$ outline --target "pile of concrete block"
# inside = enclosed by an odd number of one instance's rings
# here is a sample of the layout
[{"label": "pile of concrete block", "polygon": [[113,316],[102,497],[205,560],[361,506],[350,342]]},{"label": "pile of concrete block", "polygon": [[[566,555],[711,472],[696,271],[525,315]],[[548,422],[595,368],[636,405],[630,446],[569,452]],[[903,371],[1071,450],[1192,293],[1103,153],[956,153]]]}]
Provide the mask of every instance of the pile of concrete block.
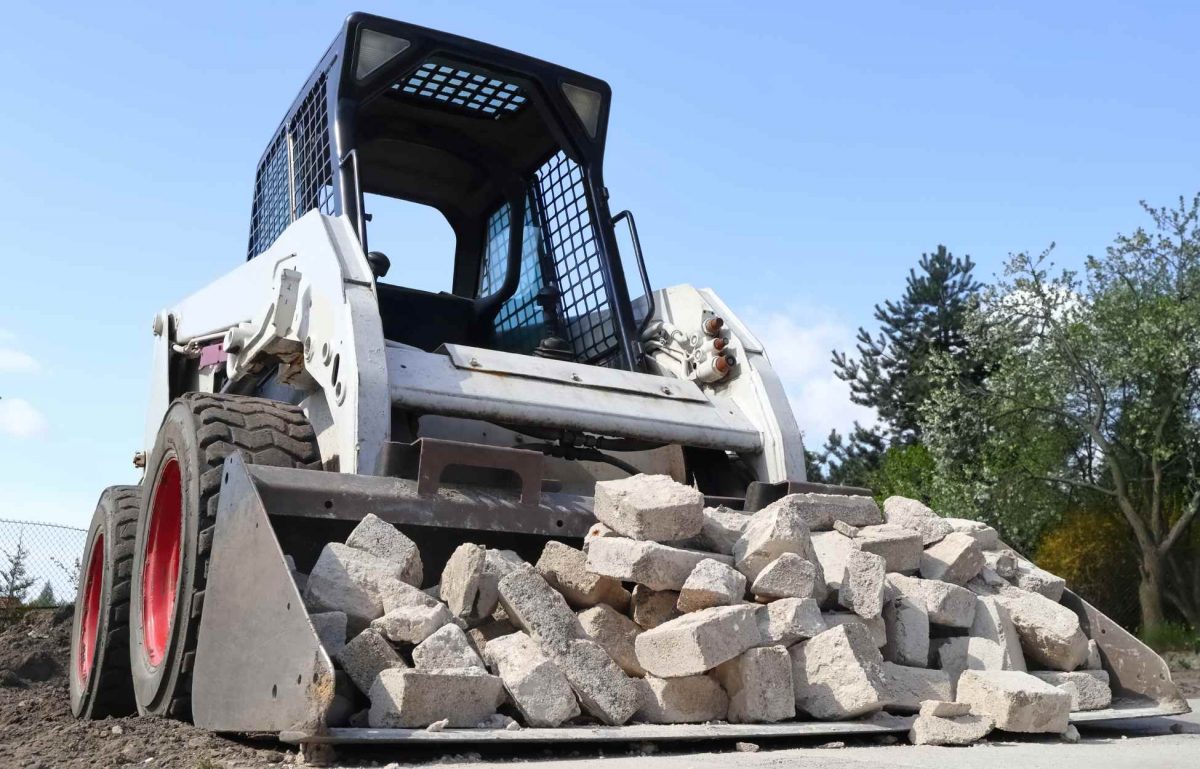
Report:
[{"label": "pile of concrete block", "polygon": [[582,543],[547,542],[538,552],[521,554],[464,542],[448,557],[435,581],[412,541],[390,524],[368,515],[344,543],[327,544],[309,575],[298,575],[315,631],[349,687],[349,723],[374,727],[552,727],[567,724],[774,723],[796,719],[849,720],[884,712],[914,716],[911,738],[921,743],[968,744],[996,729],[1023,732],[1064,732],[1071,712],[1109,707],[1112,696],[1098,647],[1085,636],[1075,613],[1059,604],[1065,584],[1003,546],[994,529],[971,521],[942,518],[918,501],[892,496],[880,508],[871,497],[805,493],[788,495],[754,513],[707,507],[702,493],[664,476],[640,475],[597,484],[593,507],[597,522]]}]

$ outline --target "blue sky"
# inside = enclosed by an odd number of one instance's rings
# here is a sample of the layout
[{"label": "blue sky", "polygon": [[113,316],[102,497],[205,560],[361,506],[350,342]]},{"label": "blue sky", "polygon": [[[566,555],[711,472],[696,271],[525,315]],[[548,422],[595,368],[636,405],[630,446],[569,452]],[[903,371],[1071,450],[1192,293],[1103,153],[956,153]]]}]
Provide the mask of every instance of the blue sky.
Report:
[{"label": "blue sky", "polygon": [[[801,424],[818,436],[859,416],[830,372],[829,348],[850,344],[855,326],[870,323],[872,304],[898,294],[909,266],[939,243],[976,258],[983,278],[997,272],[1007,252],[1059,243],[1058,261],[1074,265],[1141,221],[1137,200],[1165,203],[1200,188],[1200,106],[1194,97],[1196,9],[1188,3],[757,3],[735,12],[728,3],[510,3],[229,3],[132,5],[120,2],[15,4],[5,9],[6,43],[0,50],[0,164],[6,179],[0,190],[0,516],[85,525],[101,487],[138,479],[129,461],[141,441],[153,313],[239,263],[244,255],[254,165],[283,112],[348,11],[359,8],[448,30],[545,58],[606,79],[614,89],[606,175],[615,207],[635,210],[655,285],[689,282],[712,286],[763,335],[790,388]],[[449,262],[404,255],[440,252],[437,225],[422,219],[393,262],[421,285],[449,275]]]}]

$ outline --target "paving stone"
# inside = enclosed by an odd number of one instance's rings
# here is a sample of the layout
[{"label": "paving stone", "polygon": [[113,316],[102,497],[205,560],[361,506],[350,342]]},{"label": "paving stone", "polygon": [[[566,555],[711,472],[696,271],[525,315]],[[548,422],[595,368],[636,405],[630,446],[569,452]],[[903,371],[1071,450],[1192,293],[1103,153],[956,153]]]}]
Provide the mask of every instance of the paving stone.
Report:
[{"label": "paving stone", "polygon": [[953,531],[952,526],[920,501],[900,496],[893,496],[884,500],[883,513],[886,522],[921,533],[923,545],[927,546],[938,542]]},{"label": "paving stone", "polygon": [[608,605],[601,604],[581,612],[577,615],[580,623],[587,637],[599,644],[628,675],[640,677],[646,674],[638,662],[635,650],[635,638],[643,632],[643,628]]},{"label": "paving stone", "polygon": [[920,703],[919,715],[942,717],[940,718],[954,718],[971,714],[969,704],[951,701],[937,700],[927,700]]},{"label": "paving stone", "polygon": [[663,541],[680,540],[698,535],[702,527],[704,502],[703,494],[696,489],[676,482],[670,476],[640,474],[626,478],[598,482],[595,487],[593,511],[597,519],[625,537],[638,540]]},{"label": "paving stone", "polygon": [[732,723],[772,723],[795,718],[795,699],[792,681],[792,663],[786,648],[781,644],[750,649],[737,657],[719,665],[713,673],[729,697],[727,720]]},{"label": "paving stone", "polygon": [[561,594],[554,590],[536,570],[530,567],[522,567],[511,572],[501,579],[499,585],[500,603],[510,620],[540,643],[547,653],[554,656],[572,641],[586,637],[578,620]]},{"label": "paving stone", "polygon": [[832,530],[842,534],[847,537],[854,538],[858,536],[859,528],[851,525],[839,520],[834,520],[832,526]]},{"label": "paving stone", "polygon": [[885,661],[883,665],[883,677],[891,701],[886,707],[890,712],[905,713],[914,713],[920,709],[922,702],[929,700],[950,700],[952,696],[950,676],[946,671],[905,666]]},{"label": "paving stone", "polygon": [[702,526],[699,537],[702,549],[725,555],[732,555],[734,545],[742,534],[750,519],[750,515],[721,506],[716,508],[704,508]]},{"label": "paving stone", "polygon": [[866,551],[856,551],[848,554],[839,592],[839,603],[844,607],[863,617],[869,618],[879,616],[882,610],[885,591],[885,572],[886,562],[883,557]]},{"label": "paving stone", "polygon": [[1110,707],[1112,700],[1112,694],[1108,673],[1102,670],[1081,670],[1071,672],[1049,671],[1030,671],[1031,674],[1039,679],[1057,687],[1071,695],[1071,712],[1098,710]]},{"label": "paving stone", "polygon": [[427,607],[432,608],[443,605],[438,599],[430,595],[425,591],[417,588],[391,575],[380,579],[377,585],[383,607],[384,613],[403,607]]},{"label": "paving stone", "polygon": [[951,687],[951,697],[955,694],[958,680],[962,672],[967,669],[968,643],[970,639],[966,636],[959,636],[945,638],[931,639],[931,666],[943,671],[948,675]]},{"label": "paving stone", "polygon": [[485,550],[482,546],[472,543],[463,543],[457,547],[448,560],[441,575],[440,583],[440,596],[454,616],[465,618],[471,616],[475,608],[485,561]]},{"label": "paving stone", "polygon": [[938,580],[928,580],[897,574],[888,574],[887,581],[888,595],[902,595],[913,600],[926,609],[931,624],[956,628],[969,628],[974,618],[976,603],[976,595],[966,588]]},{"label": "paving stone", "polygon": [[347,634],[347,616],[343,611],[311,613],[309,617],[317,636],[328,655],[332,658],[345,646]]},{"label": "paving stone", "polygon": [[591,541],[598,538],[607,537],[619,537],[620,535],[609,527],[602,523],[597,522],[591,526],[585,535],[582,549],[585,553],[588,551]]},{"label": "paving stone", "polygon": [[417,545],[393,525],[384,521],[369,512],[355,527],[345,542],[347,546],[365,551],[395,565],[397,578],[418,588],[423,580],[423,564]]},{"label": "paving stone", "polygon": [[709,675],[690,676],[664,679],[648,676],[638,681],[641,692],[641,707],[636,714],[637,720],[657,724],[701,723],[726,719],[729,702],[728,697],[720,685]]},{"label": "paving stone", "polygon": [[822,617],[829,628],[850,624],[863,627],[874,641],[877,647],[881,649],[886,645],[886,624],[882,616],[871,618],[864,618],[850,612],[823,612]]},{"label": "paving stone", "polygon": [[993,719],[984,716],[964,715],[950,718],[931,715],[919,715],[913,722],[909,735],[910,742],[915,745],[965,746],[973,744],[985,738],[994,728]]},{"label": "paving stone", "polygon": [[488,644],[499,638],[519,632],[519,628],[500,610],[503,618],[492,618],[467,631],[468,636],[478,651],[483,655]]},{"label": "paving stone", "polygon": [[655,590],[680,590],[695,566],[702,560],[711,559],[728,564],[733,562],[728,556],[672,547],[655,542],[612,537],[594,539],[588,550],[586,564],[589,571],[621,581],[635,582]]},{"label": "paving stone", "polygon": [[983,550],[994,550],[1000,546],[998,532],[992,527],[980,522],[968,519],[950,518],[942,519],[947,522],[955,532],[968,534],[974,538]]},{"label": "paving stone", "polygon": [[857,539],[853,539],[840,532],[834,531],[814,532],[811,537],[814,554],[819,564],[829,592],[835,594],[840,589],[841,579],[844,573],[846,560],[850,553],[858,550]]},{"label": "paving stone", "polygon": [[[735,544],[733,552],[734,564],[752,583],[772,561],[785,553],[794,553],[820,567],[812,545],[809,528],[800,512],[788,501],[793,497],[803,495],[789,495],[753,514],[743,534]],[[818,582],[824,583],[824,574],[818,573]]]},{"label": "paving stone", "polygon": [[1013,587],[1001,588],[996,599],[1008,612],[1017,632],[1026,658],[1046,669],[1066,671],[1074,670],[1086,662],[1088,654],[1087,638],[1082,632],[1077,615],[1069,609],[1039,594],[1026,591]]},{"label": "paving stone", "polygon": [[635,642],[635,649],[639,663],[649,674],[664,678],[681,677],[705,672],[759,644],[760,638],[754,606],[749,605],[715,607],[687,614],[639,634]]},{"label": "paving stone", "polygon": [[377,675],[383,670],[391,668],[405,668],[409,667],[378,630],[368,629],[361,632],[334,655],[335,660],[346,673],[357,688],[365,694],[369,691]]},{"label": "paving stone", "polygon": [[963,585],[978,575],[984,566],[983,552],[976,540],[967,534],[953,532],[939,542],[925,549],[920,559],[920,573],[923,578],[944,581],[959,585]]},{"label": "paving stone", "polygon": [[553,588],[560,592],[571,606],[578,609],[588,608],[602,603],[607,604],[622,612],[629,610],[630,593],[615,579],[590,572],[587,568],[587,555],[582,551],[556,541],[551,541],[546,544],[536,565],[537,570]]},{"label": "paving stone", "polygon": [[1066,584],[1064,579],[1038,567],[1027,560],[1018,558],[1015,577],[1011,581],[1019,588],[1042,595],[1050,600],[1057,602],[1061,600]]},{"label": "paving stone", "polygon": [[1084,667],[1089,670],[1100,670],[1104,669],[1099,644],[1094,640],[1088,640],[1088,655]]},{"label": "paving stone", "polygon": [[425,606],[402,606],[394,609],[371,623],[371,627],[377,629],[388,639],[397,643],[419,644],[440,628],[452,622],[454,618],[444,605],[439,604],[433,607]]},{"label": "paving stone", "polygon": [[414,666],[419,669],[442,669],[473,668],[486,669],[483,662],[463,630],[455,624],[446,624],[430,635],[413,649]]},{"label": "paving stone", "polygon": [[886,630],[887,641],[883,648],[884,658],[897,664],[923,668],[928,664],[929,650],[929,627],[928,614],[923,605],[903,596],[899,596],[885,601],[882,614]]},{"label": "paving stone", "polygon": [[632,592],[630,613],[634,622],[643,628],[649,629],[681,616],[682,612],[678,611],[677,604],[679,595],[678,591],[655,591],[643,585],[636,585]]},{"label": "paving stone", "polygon": [[792,662],[797,710],[821,720],[839,720],[859,717],[879,710],[890,701],[883,678],[882,659],[873,639],[865,628],[852,624],[844,624],[830,629],[808,640],[795,645],[789,651]]},{"label": "paving stone", "polygon": [[600,645],[589,639],[570,640],[565,647],[549,655],[569,682],[585,712],[609,725],[621,725],[630,719],[641,705],[641,691],[637,684],[638,679],[629,678]]},{"label": "paving stone", "polygon": [[338,543],[328,543],[322,550],[308,578],[304,600],[311,613],[338,611],[346,613],[349,633],[357,633],[384,613],[379,586],[381,579],[394,578],[394,566],[386,561],[363,551]]},{"label": "paving stone", "polygon": [[1006,579],[1013,579],[1017,573],[1017,564],[1018,558],[1014,551],[1007,549],[1000,549],[996,550],[983,550],[984,566],[990,569],[998,575]]},{"label": "paving stone", "polygon": [[904,574],[911,574],[917,571],[921,563],[922,547],[922,538],[919,533],[893,524],[882,524],[875,526],[870,526],[860,529],[859,536],[852,541],[859,549],[882,556],[887,564],[886,571]]},{"label": "paving stone", "polygon": [[743,602],[746,590],[746,577],[730,566],[711,559],[706,559],[699,562],[688,577],[680,591],[676,607],[682,612],[687,613],[718,606],[726,606]]},{"label": "paving stone", "polygon": [[571,685],[556,664],[542,652],[538,644],[527,633],[517,632],[510,635],[494,639],[484,648],[484,655],[491,669],[500,677],[509,696],[529,727],[555,727],[581,713]]},{"label": "paving stone", "polygon": [[503,692],[501,679],[478,669],[448,670],[435,671],[391,668],[381,671],[367,694],[371,702],[368,725],[373,728],[420,728],[445,719],[448,727],[473,727],[495,713]]},{"label": "paving stone", "polygon": [[840,521],[844,524],[857,527],[881,523],[883,519],[878,506],[870,496],[809,493],[796,493],[785,496],[768,506],[786,508],[801,518],[811,531],[823,531],[831,529],[835,521]]},{"label": "paving stone", "polygon": [[480,576],[472,619],[481,619],[489,617],[496,611],[499,599],[498,582],[512,570],[530,565],[513,551],[509,550],[485,549],[484,562]]},{"label": "paving stone", "polygon": [[967,670],[959,678],[956,699],[970,705],[973,713],[991,718],[997,728],[1013,732],[1040,733],[1061,733],[1067,729],[1071,703],[1069,694],[1027,673],[1018,671],[983,671]]},{"label": "paving stone", "polygon": [[1026,663],[1018,635],[1007,610],[993,596],[978,597],[974,620],[969,631],[966,666],[970,669],[981,670],[1007,670],[1026,671]]},{"label": "paving stone", "polygon": [[762,644],[789,646],[797,642],[814,636],[829,628],[816,601],[811,598],[783,598],[758,608],[756,617]]},{"label": "paving stone", "polygon": [[[817,567],[813,563],[794,553],[784,553],[767,565],[753,582],[751,591],[757,600],[763,603],[782,598],[810,598],[817,594]],[[822,583],[819,593],[823,596],[826,591]]]}]

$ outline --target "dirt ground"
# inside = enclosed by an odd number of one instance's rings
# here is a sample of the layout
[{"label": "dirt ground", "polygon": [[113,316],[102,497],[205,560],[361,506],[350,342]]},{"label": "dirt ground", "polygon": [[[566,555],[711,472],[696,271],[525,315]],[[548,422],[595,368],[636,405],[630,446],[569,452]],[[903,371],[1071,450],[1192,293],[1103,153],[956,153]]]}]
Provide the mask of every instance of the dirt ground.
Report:
[{"label": "dirt ground", "polygon": [[[215,736],[176,721],[135,717],[88,722],[76,720],[69,712],[66,669],[69,662],[70,609],[36,611],[0,630],[0,767],[7,769],[77,769],[134,765],[186,769],[253,769],[302,763],[296,749],[267,739],[231,739]],[[657,765],[671,754],[697,756],[696,766],[734,764],[735,744],[707,744],[691,746],[632,745],[583,748],[488,748],[485,757],[473,752],[445,755],[431,749],[392,749],[382,752],[340,750],[338,766],[395,768],[397,753],[402,752],[405,764],[454,764],[487,761],[563,761],[617,758],[647,766]],[[791,748],[865,748],[896,742],[895,736],[834,742],[793,740],[775,746],[765,755],[781,755]],[[1183,659],[1174,675],[1186,698],[1200,697],[1200,657]],[[844,765],[839,761],[830,764],[805,751],[822,766]],[[656,755],[651,765],[642,757]]]}]

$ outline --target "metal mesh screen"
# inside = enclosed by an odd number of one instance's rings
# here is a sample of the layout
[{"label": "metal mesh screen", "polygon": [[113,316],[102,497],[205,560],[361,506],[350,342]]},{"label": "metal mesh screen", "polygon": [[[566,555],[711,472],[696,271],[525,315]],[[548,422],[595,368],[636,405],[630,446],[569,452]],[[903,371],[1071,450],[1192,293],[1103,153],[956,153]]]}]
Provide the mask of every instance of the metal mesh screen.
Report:
[{"label": "metal mesh screen", "polygon": [[586,194],[582,169],[561,151],[539,168],[537,183],[550,255],[560,293],[559,304],[563,329],[579,360],[598,363],[617,347],[617,336],[612,317],[610,290],[604,279],[597,236]]},{"label": "metal mesh screen", "polygon": [[314,208],[328,214],[335,213],[332,164],[330,153],[326,99],[326,75],[320,74],[292,118],[273,139],[269,148],[257,171],[248,252],[248,257],[254,257],[266,250],[291,222]]},{"label": "metal mesh screen", "polygon": [[423,63],[407,76],[391,86],[396,93],[415,100],[432,102],[456,111],[497,119],[516,112],[526,105],[527,98],[519,86],[478,70],[470,66],[442,59],[434,58]]},{"label": "metal mesh screen", "polygon": [[0,519],[0,610],[15,610],[23,607],[56,606],[73,602],[78,586],[81,558],[87,534],[86,530],[50,524]]},{"label": "metal mesh screen", "polygon": [[[521,271],[516,292],[501,307],[494,322],[497,348],[516,352],[531,352],[546,334],[545,312],[537,298],[544,284],[538,250],[540,230],[536,227],[532,205],[527,205],[523,230]],[[505,202],[487,221],[485,256],[481,269],[479,296],[485,296],[499,289],[504,279],[511,228],[511,208]]]}]

